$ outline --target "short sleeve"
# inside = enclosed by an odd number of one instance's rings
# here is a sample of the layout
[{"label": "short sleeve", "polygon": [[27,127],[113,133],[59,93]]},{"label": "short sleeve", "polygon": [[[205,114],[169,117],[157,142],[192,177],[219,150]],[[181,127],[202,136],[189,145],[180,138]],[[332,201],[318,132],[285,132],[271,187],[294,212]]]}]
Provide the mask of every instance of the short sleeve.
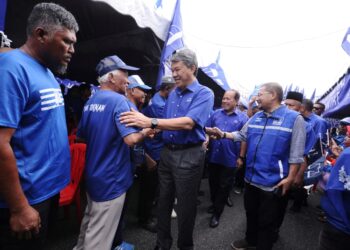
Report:
[{"label": "short sleeve", "polygon": [[118,102],[114,110],[114,120],[116,125],[119,132],[122,137],[125,137],[130,134],[139,132],[140,130],[139,128],[133,127],[127,127],[119,121],[120,115],[121,113],[125,112],[130,111],[130,106],[127,101],[123,99],[122,101]]},{"label": "short sleeve", "polygon": [[187,114],[184,116],[189,117],[190,117],[195,123],[201,127],[205,126],[208,119],[213,108],[214,102],[214,95],[212,91],[205,87],[204,86],[197,94],[193,101],[188,110],[189,110]]},{"label": "short sleeve", "polygon": [[20,80],[16,75],[12,73],[7,70],[0,70],[0,76],[1,74],[0,82],[1,86],[0,91],[0,126],[13,128],[17,128],[22,116],[22,114],[25,108],[28,97],[28,88],[25,82]]}]

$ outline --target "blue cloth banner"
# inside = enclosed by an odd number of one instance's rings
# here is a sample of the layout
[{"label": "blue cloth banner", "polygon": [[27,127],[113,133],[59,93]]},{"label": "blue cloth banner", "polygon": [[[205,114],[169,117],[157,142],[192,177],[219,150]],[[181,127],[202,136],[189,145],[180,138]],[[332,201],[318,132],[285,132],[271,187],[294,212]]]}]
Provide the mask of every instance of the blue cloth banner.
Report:
[{"label": "blue cloth banner", "polygon": [[220,51],[219,53],[215,63],[213,63],[205,67],[201,67],[202,71],[218,84],[218,85],[226,91],[226,90],[230,89],[229,85],[228,84],[223,70],[219,64],[220,56]]},{"label": "blue cloth banner", "polygon": [[0,31],[4,31],[5,27],[5,22],[6,12],[7,0],[0,0]]},{"label": "blue cloth banner", "polygon": [[341,45],[345,52],[350,56],[350,36],[348,40],[348,36],[350,35],[350,28],[349,28],[346,33],[344,37]]},{"label": "blue cloth banner", "polygon": [[159,69],[157,80],[157,84],[156,86],[158,90],[161,84],[161,80],[164,75],[166,75],[170,74],[170,67],[169,58],[172,54],[175,51],[184,47],[184,44],[182,39],[183,37],[182,26],[182,22],[180,8],[180,0],[177,0],[174,12],[172,21],[169,28],[168,36],[166,40],[162,51]]},{"label": "blue cloth banner", "polygon": [[319,100],[321,102],[326,105],[326,110],[324,114],[322,115],[325,117],[338,118],[342,118],[346,116],[348,116],[348,111],[346,110],[350,108],[350,75],[348,74],[343,77],[333,89],[323,98]]}]

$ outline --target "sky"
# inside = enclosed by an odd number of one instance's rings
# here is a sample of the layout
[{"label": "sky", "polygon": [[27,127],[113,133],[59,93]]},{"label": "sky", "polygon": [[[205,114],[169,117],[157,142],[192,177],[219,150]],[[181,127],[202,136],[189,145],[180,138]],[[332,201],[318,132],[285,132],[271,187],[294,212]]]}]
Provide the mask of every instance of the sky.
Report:
[{"label": "sky", "polygon": [[341,47],[342,40],[350,24],[350,0],[224,0],[181,0],[181,9],[185,44],[197,52],[201,66],[212,63],[220,51],[221,55],[219,63],[223,68],[230,87],[238,89],[248,97],[255,85],[273,81],[279,83],[284,87],[291,84],[305,90],[305,97],[310,97],[315,88],[316,95],[320,96],[328,90],[346,71],[350,64],[350,58]]}]

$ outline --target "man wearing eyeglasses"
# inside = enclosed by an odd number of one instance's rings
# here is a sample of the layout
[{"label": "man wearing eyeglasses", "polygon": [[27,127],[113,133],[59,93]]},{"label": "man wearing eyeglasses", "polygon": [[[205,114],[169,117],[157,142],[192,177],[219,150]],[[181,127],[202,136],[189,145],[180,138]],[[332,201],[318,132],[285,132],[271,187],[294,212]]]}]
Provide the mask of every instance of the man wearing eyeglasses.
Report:
[{"label": "man wearing eyeglasses", "polygon": [[259,107],[262,111],[255,114],[244,126],[241,131],[230,133],[225,133],[218,129],[214,135],[220,138],[230,138],[236,141],[245,141],[247,145],[246,168],[245,178],[246,186],[244,196],[244,202],[247,220],[247,226],[245,238],[241,240],[235,241],[230,245],[234,249],[248,249],[256,247],[258,249],[271,249],[275,240],[288,200],[286,194],[293,183],[301,163],[304,161],[303,156],[305,145],[305,123],[301,115],[297,112],[293,110],[289,110],[286,106],[282,105],[283,93],[282,87],[276,83],[267,83],[262,85],[259,91],[257,99]]}]

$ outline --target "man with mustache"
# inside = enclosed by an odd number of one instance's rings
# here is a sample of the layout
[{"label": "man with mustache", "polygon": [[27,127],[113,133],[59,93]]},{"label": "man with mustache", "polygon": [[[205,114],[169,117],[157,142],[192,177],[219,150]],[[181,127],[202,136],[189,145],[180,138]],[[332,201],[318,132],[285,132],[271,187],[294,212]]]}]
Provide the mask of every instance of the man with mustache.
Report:
[{"label": "man with mustache", "polygon": [[1,78],[0,101],[1,110],[0,115],[0,249],[8,249],[11,245],[11,249],[42,249],[48,226],[48,222],[58,205],[59,193],[70,181],[70,157],[62,93],[53,73],[64,73],[74,52],[74,47],[78,25],[73,15],[62,7],[52,3],[40,3],[34,7],[27,21],[27,41],[21,48],[0,54],[0,74]]}]

